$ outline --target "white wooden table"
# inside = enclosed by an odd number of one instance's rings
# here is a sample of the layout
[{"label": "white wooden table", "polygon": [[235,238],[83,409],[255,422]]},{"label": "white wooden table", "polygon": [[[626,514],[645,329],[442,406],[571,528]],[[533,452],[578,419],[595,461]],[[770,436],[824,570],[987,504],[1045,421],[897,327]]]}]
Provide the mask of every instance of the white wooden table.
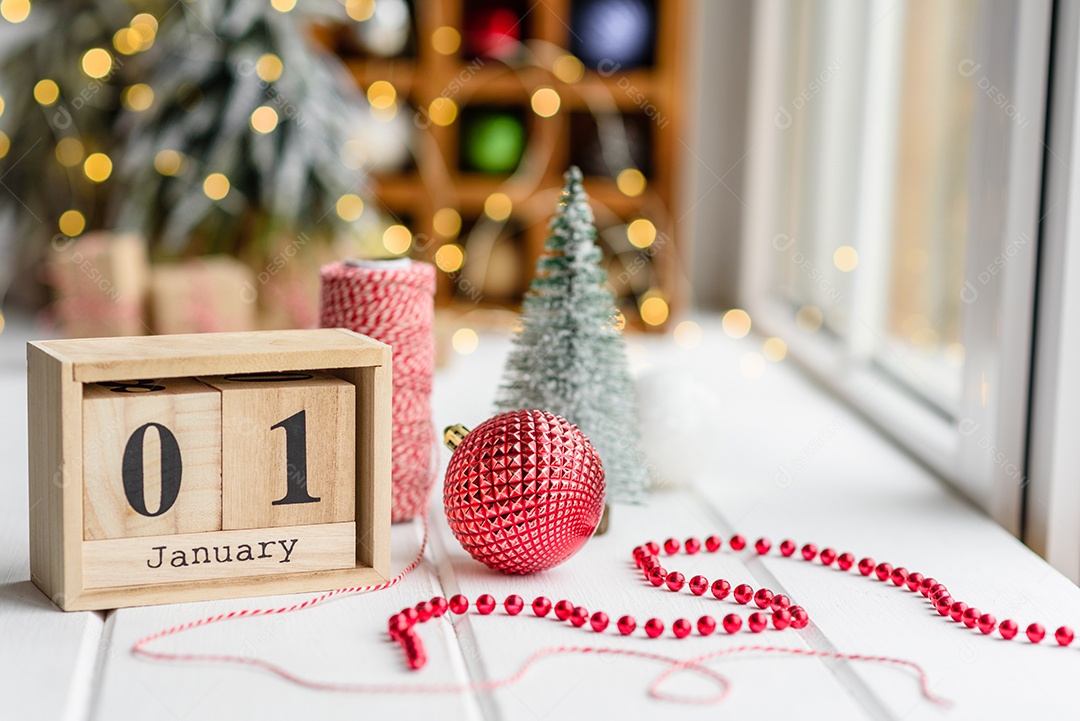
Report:
[{"label": "white wooden table", "polygon": [[[0,338],[0,492],[0,719],[587,718],[806,718],[897,719],[1080,718],[1074,682],[1080,672],[1080,649],[989,638],[937,616],[919,595],[800,560],[727,553],[680,557],[679,569],[783,591],[809,610],[813,622],[804,630],[655,640],[593,634],[526,613],[513,619],[502,613],[430,622],[421,629],[430,661],[422,672],[408,672],[398,647],[384,636],[388,615],[438,594],[548,595],[639,619],[722,615],[734,609],[710,598],[660,592],[643,583],[627,564],[630,549],[645,540],[733,533],[810,541],[918,569],[947,583],[954,594],[1004,618],[1080,626],[1080,590],[947,489],[843,407],[807,382],[790,363],[770,364],[760,379],[743,379],[738,362],[754,340],[728,341],[710,321],[701,347],[688,352],[660,339],[632,339],[634,362],[692,374],[713,386],[723,405],[712,469],[692,488],[654,494],[646,507],[616,507],[611,533],[591,541],[573,560],[545,574],[509,579],[477,565],[457,546],[440,515],[438,493],[433,495],[431,543],[423,564],[397,587],[375,594],[345,598],[297,614],[235,621],[189,632],[154,645],[157,650],[248,655],[277,663],[313,679],[350,682],[465,682],[506,676],[542,646],[587,645],[648,650],[683,658],[755,641],[792,648],[888,655],[916,661],[927,670],[934,693],[954,701],[950,710],[927,703],[910,672],[858,662],[743,654],[711,663],[734,684],[722,707],[667,704],[647,697],[646,688],[663,666],[626,658],[563,656],[541,662],[519,684],[490,693],[353,695],[305,690],[258,671],[232,666],[148,662],[131,657],[132,641],[169,625],[234,608],[283,604],[287,598],[229,601],[122,610],[106,614],[60,612],[28,582],[25,393],[22,333],[10,327]],[[456,361],[437,378],[435,423],[476,425],[490,414],[497,376],[508,345],[504,338],[483,336],[477,354]],[[393,558],[398,569],[414,556],[421,536],[418,524],[393,527]],[[668,691],[705,694],[716,690],[689,674],[672,679]]]}]

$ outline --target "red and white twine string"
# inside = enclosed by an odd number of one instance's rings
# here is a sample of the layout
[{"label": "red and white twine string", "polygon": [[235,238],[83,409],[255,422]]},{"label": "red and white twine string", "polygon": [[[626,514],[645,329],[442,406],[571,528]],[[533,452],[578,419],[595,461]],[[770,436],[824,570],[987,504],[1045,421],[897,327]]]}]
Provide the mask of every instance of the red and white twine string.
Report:
[{"label": "red and white twine string", "polygon": [[436,476],[436,440],[431,418],[430,400],[435,365],[434,320],[435,267],[427,263],[412,261],[403,266],[368,267],[339,262],[322,267],[320,326],[349,329],[390,345],[393,359],[392,390],[392,520],[396,522],[415,518],[423,513]]},{"label": "red and white twine string", "polygon": [[[836,652],[753,644],[722,649],[684,659],[640,650],[579,646],[559,646],[540,649],[529,656],[515,672],[502,678],[463,683],[417,684],[385,683],[349,683],[327,682],[306,678],[280,665],[259,659],[228,654],[200,654],[157,652],[145,648],[152,642],[193,629],[240,618],[284,614],[298,612],[334,598],[382,590],[397,584],[420,564],[426,548],[429,531],[426,514],[423,520],[423,537],[417,556],[396,576],[381,584],[337,589],[296,604],[272,608],[244,609],[216,615],[173,626],[140,639],[132,645],[132,654],[138,657],[167,662],[204,662],[234,664],[260,669],[295,685],[313,690],[333,692],[378,694],[389,693],[460,693],[494,691],[518,683],[539,661],[558,655],[590,655],[624,657],[662,663],[666,666],[647,688],[648,695],[659,700],[679,703],[703,705],[720,703],[726,699],[731,689],[730,679],[704,664],[717,658],[745,654],[769,654],[875,663],[900,667],[916,673],[922,697],[933,703],[946,706],[950,703],[932,693],[926,671],[916,662],[886,656]],[[693,672],[716,684],[719,690],[712,696],[685,696],[664,692],[663,684],[682,670]]]}]

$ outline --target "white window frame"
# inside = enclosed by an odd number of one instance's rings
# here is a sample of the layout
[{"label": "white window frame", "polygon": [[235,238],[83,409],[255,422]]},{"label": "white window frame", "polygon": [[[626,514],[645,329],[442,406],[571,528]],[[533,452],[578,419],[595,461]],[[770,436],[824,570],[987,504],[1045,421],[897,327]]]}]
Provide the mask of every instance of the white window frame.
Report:
[{"label": "white window frame", "polygon": [[1076,40],[1080,35],[1080,5],[1076,2],[1059,3],[1055,19],[1054,74],[1050,112],[1040,248],[1038,304],[1030,431],[1025,541],[1075,582],[1080,582],[1080,374],[1080,246],[1080,186],[1072,184],[1076,169],[1080,167],[1080,56]]},{"label": "white window frame", "polygon": [[[742,262],[742,301],[759,330],[786,340],[792,357],[909,451],[1017,536],[1022,530],[1028,430],[1028,403],[1042,174],[1044,118],[1051,10],[1050,2],[986,2],[979,5],[979,38],[970,64],[959,70],[977,84],[971,176],[980,192],[971,196],[965,273],[977,298],[966,306],[961,337],[966,350],[960,401],[948,414],[930,407],[893,379],[893,374],[868,362],[875,339],[866,324],[853,323],[844,343],[822,333],[804,333],[795,326],[793,308],[774,295],[772,270],[778,258],[775,239],[783,234],[786,198],[776,191],[793,171],[783,150],[790,140],[777,122],[778,109],[792,100],[789,74],[801,59],[792,57],[793,40],[806,16],[805,7],[780,0],[764,0],[755,5]],[[900,49],[903,36],[903,15],[894,2],[877,0],[855,6],[824,0],[813,3],[813,14],[823,13],[832,39],[862,53],[868,62],[851,72],[862,72],[865,102],[852,97],[830,97],[828,87],[807,102],[832,103],[848,112],[857,108],[858,132],[821,125],[821,137],[811,138],[815,146],[829,148],[832,166],[853,169],[854,175],[836,178],[854,193],[850,231],[860,255],[851,300],[865,318],[884,313],[884,295],[873,287],[885,277],[886,244],[866,240],[886,237],[891,228],[892,186],[881,179],[895,177]],[[1022,128],[1005,109],[1010,104],[1022,110],[1027,122]],[[985,283],[979,276],[999,258],[1006,260]]]}]

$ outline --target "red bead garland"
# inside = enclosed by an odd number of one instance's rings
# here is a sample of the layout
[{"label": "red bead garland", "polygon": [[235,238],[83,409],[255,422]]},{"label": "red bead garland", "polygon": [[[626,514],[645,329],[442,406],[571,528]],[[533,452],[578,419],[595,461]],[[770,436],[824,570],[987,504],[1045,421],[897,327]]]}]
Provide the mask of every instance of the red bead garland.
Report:
[{"label": "red bead garland", "polygon": [[[744,583],[733,587],[728,580],[720,578],[710,582],[705,575],[695,575],[689,580],[679,571],[667,571],[660,563],[661,545],[651,541],[633,549],[632,556],[636,565],[652,585],[677,593],[685,588],[695,596],[703,596],[707,590],[718,600],[732,599],[738,605],[747,605],[752,601],[761,611],[752,612],[745,620],[748,632],[763,633],[770,623],[777,630],[805,628],[809,622],[809,614],[785,595]],[[988,636],[996,632],[1006,641],[1015,638],[1021,629],[1015,620],[1009,619],[998,622],[995,616],[953,598],[946,586],[931,577],[867,557],[856,562],[853,554],[829,548],[818,551],[816,544],[808,543],[801,547],[801,557],[808,562],[816,560],[844,571],[856,568],[862,576],[871,577],[925,597],[939,614]],[[405,651],[410,668],[421,668],[426,662],[426,655],[415,630],[416,624],[443,616],[448,611],[461,615],[468,611],[470,602],[464,595],[456,594],[448,600],[439,596],[390,616],[387,627],[390,635]],[[565,599],[553,604],[548,598],[541,596],[532,600],[531,607],[536,617],[547,617],[553,610],[555,618],[580,628],[588,624],[595,633],[604,633],[611,623],[605,611],[592,612]],[[683,542],[670,537],[663,544],[663,552],[671,557],[682,551],[691,556],[705,550],[713,554],[722,548],[720,536],[710,535],[701,541],[692,536]],[[713,616],[704,615],[694,623],[684,618],[673,620],[670,633],[680,639],[690,636],[695,628],[702,637],[715,633],[719,625]],[[739,615],[730,612],[720,620],[719,627],[730,635],[739,632],[745,622]],[[521,595],[511,594],[502,602],[507,615],[516,616],[526,607]],[[665,624],[660,618],[649,618],[642,627],[648,638],[657,638],[664,634]],[[618,634],[632,636],[638,626],[634,616],[622,615],[615,624]],[[477,612],[483,615],[491,614],[498,604],[490,594],[483,594],[474,601]],[[1045,639],[1047,631],[1040,623],[1031,623],[1024,632],[1031,643],[1038,644]],[[1054,633],[1054,639],[1060,646],[1070,646],[1075,640],[1074,630],[1062,625]],[[783,557],[792,557],[798,548],[794,541],[786,539],[776,547]],[[763,536],[752,545],[758,555],[767,555],[773,548],[771,541]],[[733,535],[727,544],[735,551],[747,548],[745,536]]]}]

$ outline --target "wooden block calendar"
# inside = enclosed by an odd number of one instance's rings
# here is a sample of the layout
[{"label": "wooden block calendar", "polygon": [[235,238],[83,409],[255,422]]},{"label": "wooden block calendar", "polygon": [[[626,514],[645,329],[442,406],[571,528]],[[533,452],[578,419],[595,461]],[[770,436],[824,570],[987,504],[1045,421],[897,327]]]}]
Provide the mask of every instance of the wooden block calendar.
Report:
[{"label": "wooden block calendar", "polygon": [[31,580],[65,610],[99,609],[172,602],[322,590],[381,582],[389,577],[390,478],[390,347],[344,329],[47,341],[28,344]]}]

